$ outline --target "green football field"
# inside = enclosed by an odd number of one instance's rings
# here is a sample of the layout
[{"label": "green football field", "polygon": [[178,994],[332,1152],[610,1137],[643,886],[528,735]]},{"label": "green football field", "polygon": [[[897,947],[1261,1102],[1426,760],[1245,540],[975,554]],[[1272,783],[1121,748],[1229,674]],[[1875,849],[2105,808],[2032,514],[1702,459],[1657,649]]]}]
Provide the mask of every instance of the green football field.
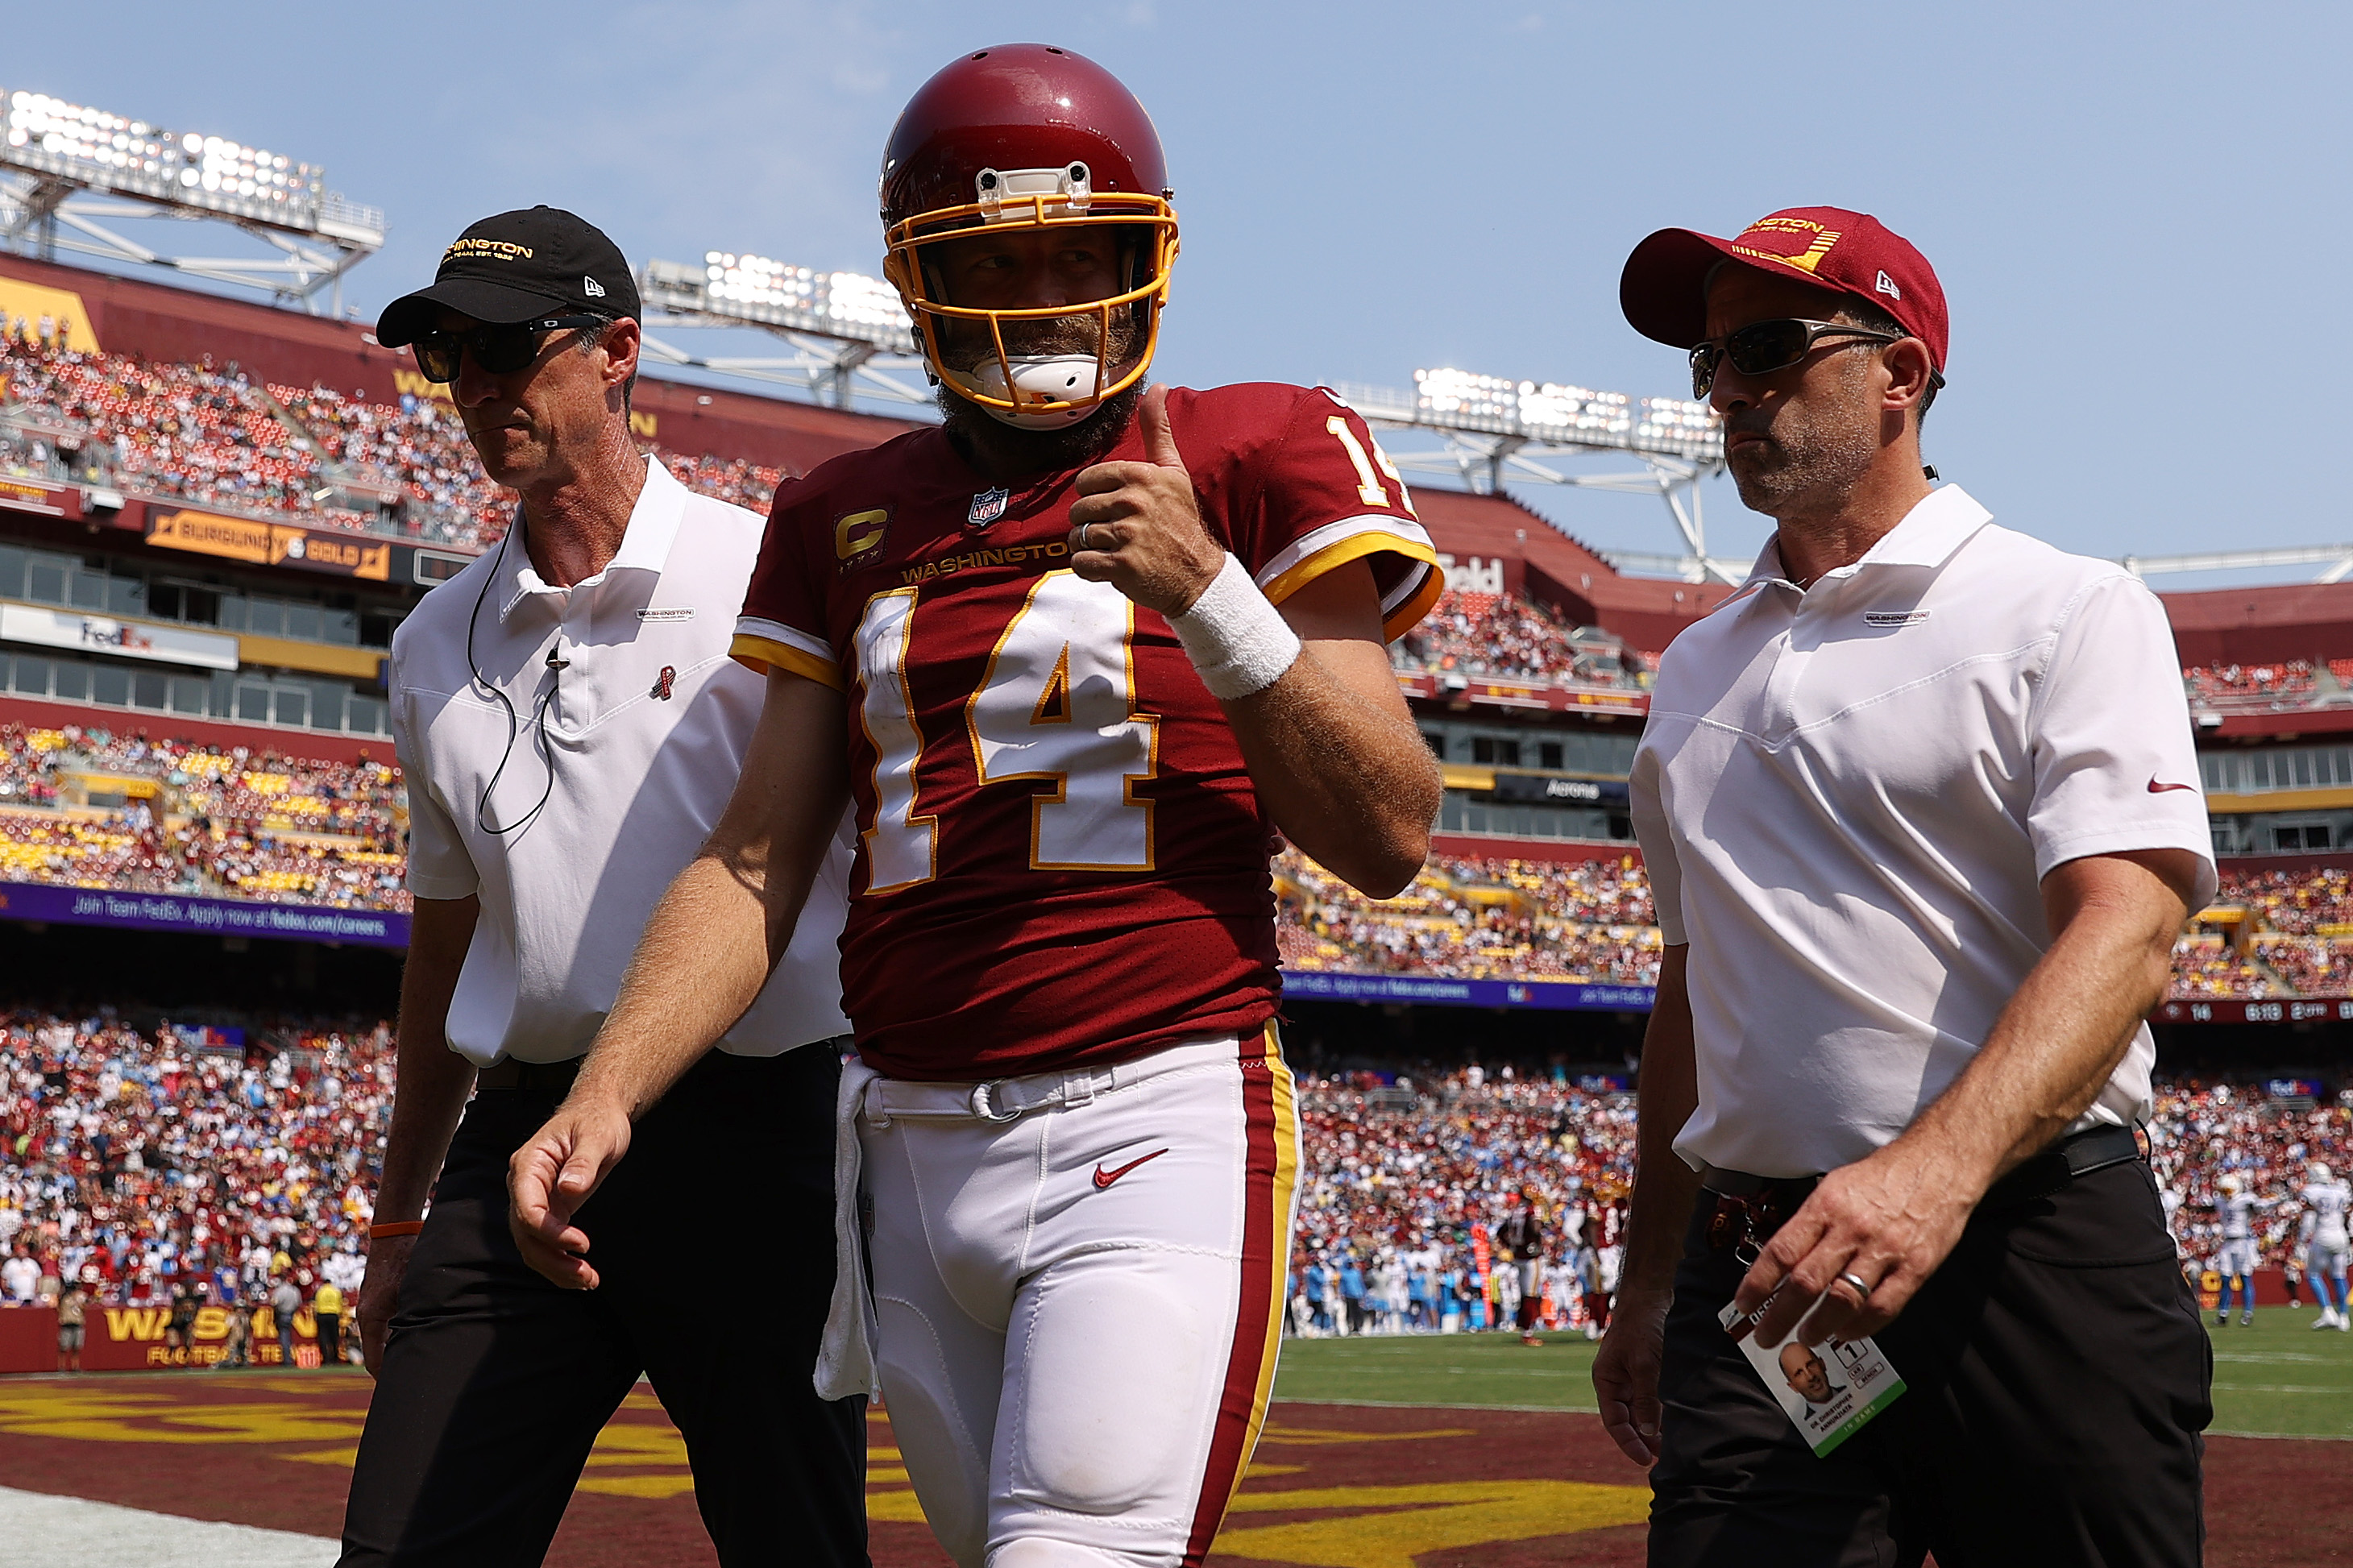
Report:
[{"label": "green football field", "polygon": [[[1590,1370],[1594,1347],[1578,1336],[1553,1334],[1540,1349],[1522,1346],[1514,1335],[1488,1333],[1284,1341],[1275,1395],[1292,1400],[1594,1411]],[[2259,1309],[2253,1327],[2214,1330],[2214,1432],[2220,1434],[2353,1438],[2353,1334],[2312,1331],[2313,1310]]]}]

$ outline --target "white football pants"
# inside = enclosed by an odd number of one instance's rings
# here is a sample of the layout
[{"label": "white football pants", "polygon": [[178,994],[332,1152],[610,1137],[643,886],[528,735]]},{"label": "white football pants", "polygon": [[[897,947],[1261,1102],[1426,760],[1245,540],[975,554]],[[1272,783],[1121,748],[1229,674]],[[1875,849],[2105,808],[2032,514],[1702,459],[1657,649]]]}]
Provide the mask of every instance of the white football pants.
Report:
[{"label": "white football pants", "polygon": [[1260,1036],[1183,1044],[1115,1067],[969,1085],[879,1079],[869,1087],[858,1124],[873,1224],[869,1246],[883,1398],[913,1484],[934,1534],[962,1568],[1176,1568],[1200,1563],[1254,1449],[1271,1389],[1301,1153],[1292,1081],[1271,1025]]}]

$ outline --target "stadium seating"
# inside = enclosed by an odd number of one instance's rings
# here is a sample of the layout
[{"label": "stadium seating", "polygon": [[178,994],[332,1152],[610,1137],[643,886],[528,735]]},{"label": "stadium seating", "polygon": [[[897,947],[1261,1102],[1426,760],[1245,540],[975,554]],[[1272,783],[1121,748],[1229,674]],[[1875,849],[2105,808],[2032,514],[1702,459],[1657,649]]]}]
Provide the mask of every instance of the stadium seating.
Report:
[{"label": "stadium seating", "polygon": [[669,469],[687,489],[767,515],[776,489],[789,476],[783,470],[741,459],[723,459],[708,456],[691,458],[657,447]]},{"label": "stadium seating", "polygon": [[2302,1208],[2294,1196],[2305,1183],[2307,1163],[2323,1159],[2341,1172],[2353,1153],[2353,1112],[2340,1103],[2302,1111],[2274,1103],[2246,1088],[2189,1080],[2158,1085],[2150,1132],[2152,1167],[2160,1189],[2179,1196],[2172,1230],[2190,1258],[2211,1259],[2220,1245],[2220,1228],[2213,1206],[2217,1182],[2224,1173],[2236,1173],[2263,1205],[2258,1211],[2263,1267],[2278,1267],[2288,1261]]},{"label": "stadium seating", "polygon": [[2332,868],[2258,870],[2230,868],[2223,869],[2214,908],[2218,917],[2206,928],[2188,933],[2176,944],[2170,998],[2178,1000],[2353,996],[2353,873]]},{"label": "stadium seating", "polygon": [[21,1007],[0,1015],[0,1255],[21,1245],[50,1262],[49,1273],[100,1269],[101,1300],[159,1300],[176,1280],[194,1277],[251,1300],[273,1274],[295,1272],[304,1284],[358,1260],[393,1095],[392,1033],[388,1022],[281,1021],[259,1030],[239,1047],[218,1030],[130,1027],[111,1010],[79,1019]]},{"label": "stadium seating", "polygon": [[126,488],[210,505],[299,514],[322,523],[356,520],[322,510],[317,498],[325,478],[318,458],[243,375],[219,373],[208,363],[179,364],[49,347],[0,335],[0,403],[13,418],[58,437],[79,440],[88,457],[101,459],[110,449],[112,476]]},{"label": "stadium seating", "polygon": [[1628,689],[1646,689],[1651,661],[1624,647],[1607,632],[1567,626],[1543,606],[1513,595],[1447,590],[1428,616],[1400,641],[1397,655],[1404,667],[1558,683]]},{"label": "stadium seating", "polygon": [[2300,996],[2342,996],[2353,994],[2353,938],[2259,934],[2253,939],[2252,949],[2256,961],[2287,986],[2289,994]]},{"label": "stadium seating", "polygon": [[1393,900],[1369,900],[1296,851],[1286,850],[1274,868],[1279,906],[1278,942],[1286,963],[1297,968],[1369,973],[1405,973],[1469,979],[1564,979],[1604,984],[1654,984],[1661,948],[1640,868],[1616,860],[1598,866],[1542,866],[1536,863],[1434,857],[1409,888]]},{"label": "stadium seating", "polygon": [[[406,805],[396,769],[385,763],[332,763],[100,729],[0,730],[0,879],[389,910],[407,910],[401,853]],[[1281,957],[1293,970],[1623,984],[1653,984],[1662,950],[1646,876],[1631,855],[1574,862],[1437,855],[1399,898],[1369,900],[1295,850],[1284,850],[1273,866]],[[2230,933],[2195,929],[2178,942],[2169,996],[2177,1001],[2353,995],[2353,873],[2336,869],[2225,871],[2217,904],[2245,910]],[[91,804],[84,782],[94,775],[152,781],[153,796],[117,805]],[[754,469],[735,477],[745,485],[766,481]]]},{"label": "stadium seating", "polygon": [[485,478],[455,410],[426,399],[405,397],[400,406],[362,403],[323,387],[305,389],[272,384],[269,390],[287,412],[314,436],[322,448],[364,480],[401,492],[406,499],[405,520],[419,536],[477,550],[495,542],[509,525],[512,498]]},{"label": "stadium seating", "polygon": [[2353,701],[2353,660],[2316,661],[2301,658],[2254,664],[2227,663],[2183,668],[2184,689],[2194,709],[2224,713],[2292,711]]},{"label": "stadium seating", "polygon": [[2310,660],[2297,659],[2270,664],[2250,665],[2231,664],[2185,668],[2183,676],[2192,696],[2212,700],[2250,697],[2293,699],[2310,694],[2316,688],[2314,667]]},{"label": "stadium seating", "polygon": [[2353,872],[2336,868],[2260,871],[2227,868],[2222,872],[2217,903],[2245,905],[2273,930],[2295,934],[2353,934]]},{"label": "stadium seating", "polygon": [[[403,879],[406,806],[396,767],[381,763],[336,763],[238,748],[225,752],[186,741],[155,741],[101,729],[36,729],[0,727],[0,879],[246,899],[260,901],[406,910],[411,903]],[[93,793],[111,794],[127,780],[151,784],[153,794],[115,807],[75,803]]]},{"label": "stadium seating", "polygon": [[2174,1000],[2224,998],[2261,999],[2288,994],[2287,986],[2231,949],[2222,936],[2211,934],[2192,934],[2178,939],[2173,949],[2171,983],[2168,995]]},{"label": "stadium seating", "polygon": [[[322,386],[259,385],[205,363],[181,365],[67,348],[0,333],[0,468],[30,476],[101,478],[132,491],[249,511],[290,513],[309,525],[384,532],[476,550],[494,544],[510,524],[514,496],[486,479],[455,411],[433,399],[404,395],[398,405],[367,403]],[[641,442],[689,488],[765,513],[787,472],[744,459],[690,457]],[[344,498],[345,488],[399,499],[392,516]]]},{"label": "stadium seating", "polygon": [[[382,1020],[271,1019],[234,1033],[168,1023],[136,1028],[111,1010],[81,1017],[20,1006],[0,1014],[0,1255],[24,1245],[54,1275],[97,1267],[105,1300],[147,1300],[194,1275],[222,1292],[254,1290],[274,1273],[315,1276],[357,1258],[389,1116],[393,1079],[392,1027]],[[1419,1254],[1441,1270],[1470,1266],[1474,1226],[1495,1226],[1525,1190],[1535,1189],[1554,1261],[1613,1239],[1633,1174],[1637,1127],[1633,1096],[1473,1068],[1402,1077],[1303,1078],[1299,1100],[1305,1152],[1296,1266],[1353,1258],[1376,1274],[1383,1261]],[[2353,1158],[2353,1111],[2339,1104],[2293,1110],[2240,1088],[2192,1081],[2159,1085],[2150,1132],[2157,1179],[2178,1198],[2175,1231],[2193,1258],[2211,1254],[2216,1178],[2236,1171],[2263,1197],[2265,1263],[2277,1265],[2293,1238],[2306,1163]]]}]

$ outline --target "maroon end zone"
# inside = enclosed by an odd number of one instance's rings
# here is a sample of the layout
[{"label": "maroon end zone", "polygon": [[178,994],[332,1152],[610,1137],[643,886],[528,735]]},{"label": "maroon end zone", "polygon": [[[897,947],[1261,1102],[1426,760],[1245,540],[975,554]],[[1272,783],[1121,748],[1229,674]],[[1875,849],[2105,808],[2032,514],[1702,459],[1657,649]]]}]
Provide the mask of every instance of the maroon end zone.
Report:
[{"label": "maroon end zone", "polygon": [[[1644,1490],[1590,1415],[1567,1413],[1345,1406],[1280,1403],[1210,1560],[1211,1563],[1419,1563],[1420,1568],[1528,1568],[1568,1559],[1603,1568],[1642,1562]],[[14,1378],[0,1382],[0,1474],[6,1485],[183,1515],[331,1537],[338,1533],[351,1459],[372,1385],[360,1375],[242,1373]],[[606,1429],[547,1561],[556,1568],[681,1568],[715,1562],[694,1510],[682,1445],[649,1393],[641,1387]],[[2344,1562],[2353,1530],[2353,1500],[2342,1484],[2353,1450],[2344,1443],[2216,1437],[2209,1445],[2209,1562],[2218,1568],[2295,1568]],[[884,1415],[871,1420],[870,1510],[879,1568],[942,1568],[947,1562],[920,1521]]]}]

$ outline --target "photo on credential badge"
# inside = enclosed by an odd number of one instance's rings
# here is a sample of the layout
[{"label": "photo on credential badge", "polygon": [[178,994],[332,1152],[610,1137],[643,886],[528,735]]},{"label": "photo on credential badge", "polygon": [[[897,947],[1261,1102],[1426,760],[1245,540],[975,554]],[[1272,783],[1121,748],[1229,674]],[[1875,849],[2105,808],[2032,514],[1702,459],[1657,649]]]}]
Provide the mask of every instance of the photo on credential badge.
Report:
[{"label": "photo on credential badge", "polygon": [[[1743,1352],[1818,1458],[1831,1452],[1905,1392],[1905,1385],[1873,1341],[1868,1338],[1810,1348],[1793,1337],[1777,1345],[1760,1345],[1753,1332],[1739,1341]],[[1740,1317],[1736,1309],[1727,1305],[1719,1320],[1728,1331]],[[1752,1326],[1766,1310],[1761,1307],[1750,1319]]]}]

